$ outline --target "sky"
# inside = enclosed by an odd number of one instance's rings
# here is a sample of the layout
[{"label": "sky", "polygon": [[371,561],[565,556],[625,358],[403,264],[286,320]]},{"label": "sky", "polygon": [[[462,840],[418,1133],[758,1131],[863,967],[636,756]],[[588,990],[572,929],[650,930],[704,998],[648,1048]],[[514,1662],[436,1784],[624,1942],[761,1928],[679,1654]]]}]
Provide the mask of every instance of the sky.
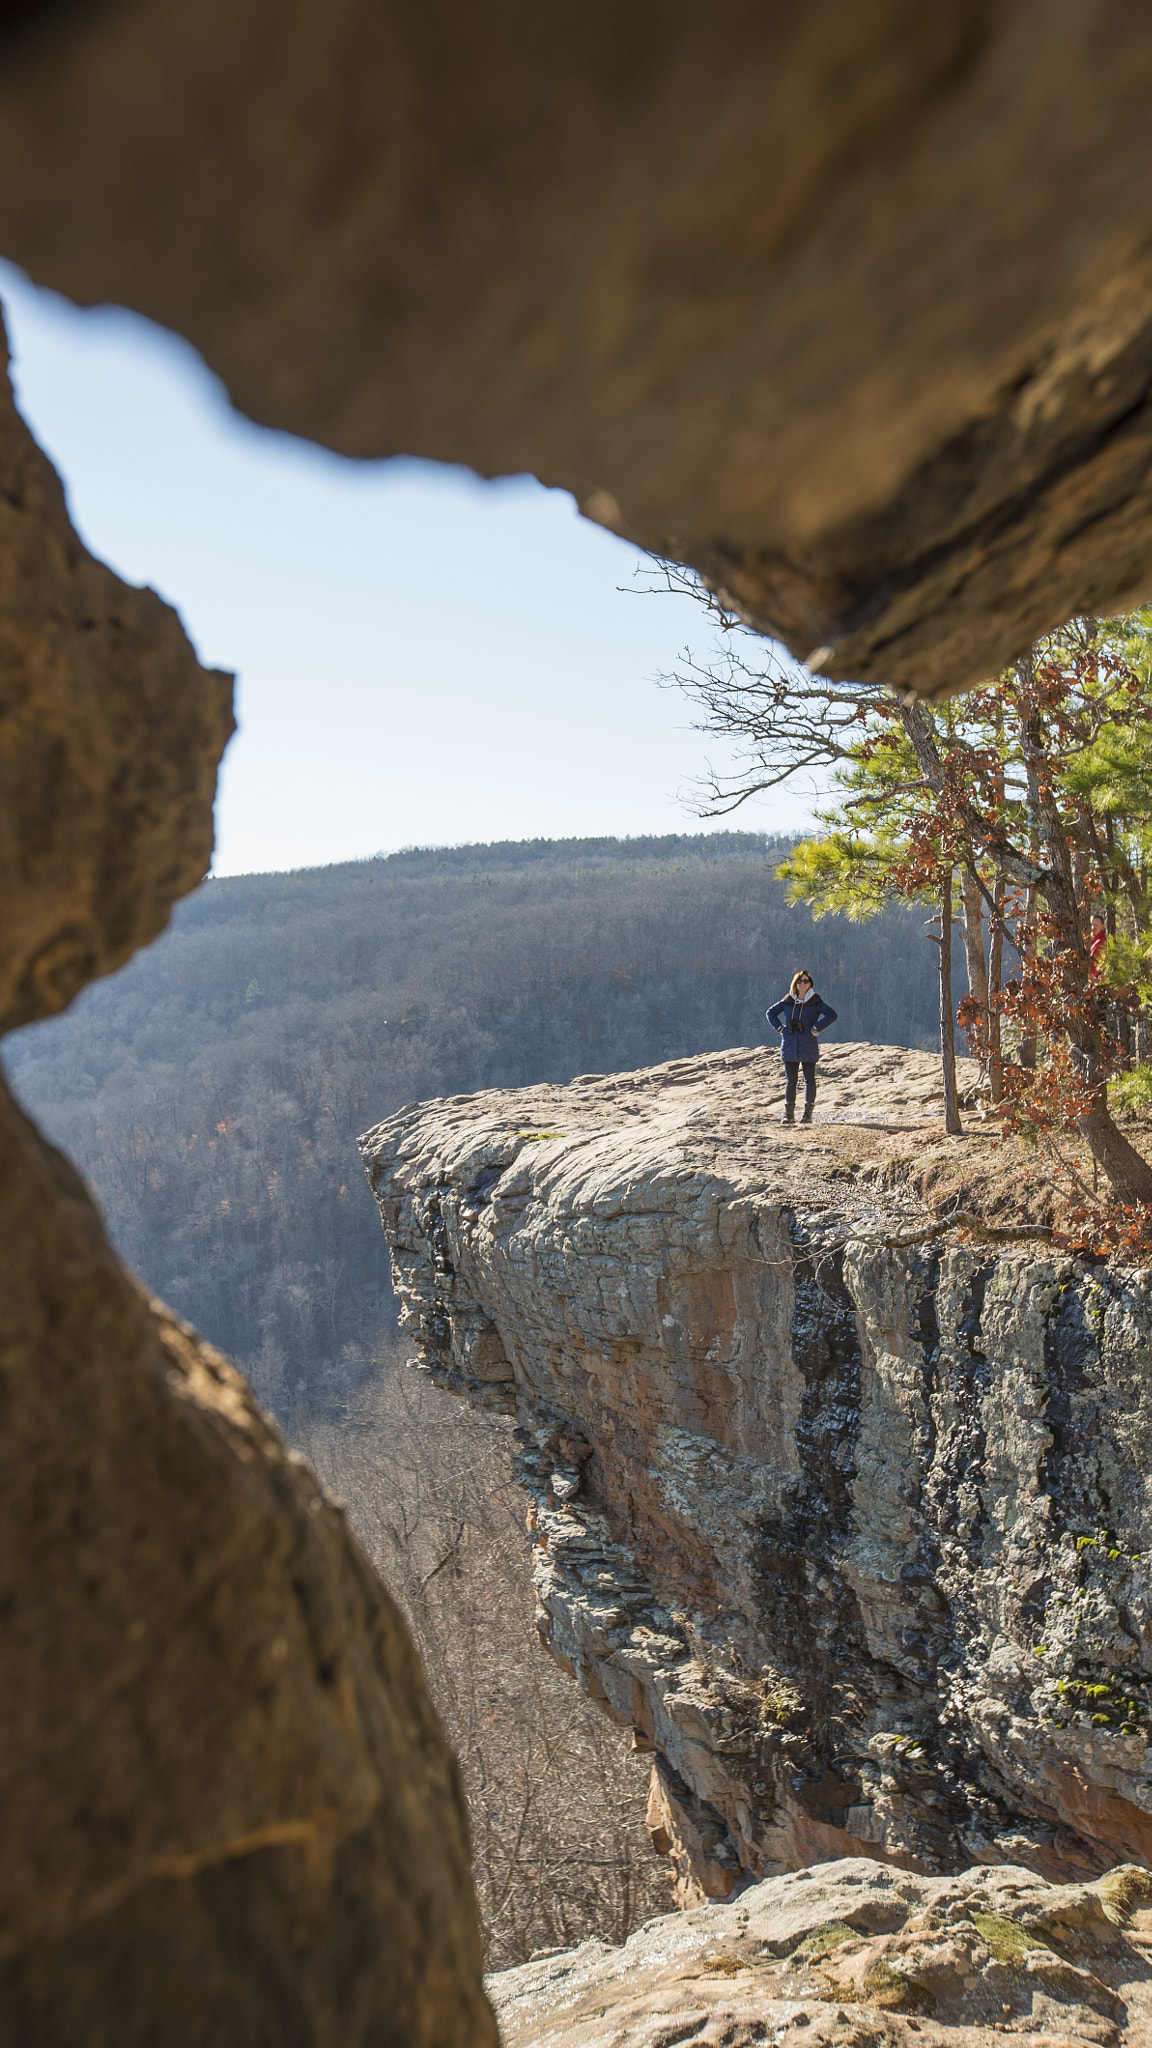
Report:
[{"label": "sky", "polygon": [[322,865],[404,847],[500,839],[732,829],[797,830],[811,816],[812,790],[773,795],[712,824],[699,818],[691,786],[710,760],[721,768],[730,758],[723,743],[692,730],[693,709],[681,693],[656,687],[687,647],[705,658],[715,643],[703,610],[688,596],[642,595],[653,565],[624,542],[579,517],[571,497],[525,476],[485,483],[466,470],[409,459],[359,464],[244,421],[188,344],[115,307],[82,312],[0,263],[18,406],[65,481],[73,521],[87,546],[129,582],[150,585],[176,607],[203,663],[236,672],[239,729],[226,754],[216,807],[216,874]]}]

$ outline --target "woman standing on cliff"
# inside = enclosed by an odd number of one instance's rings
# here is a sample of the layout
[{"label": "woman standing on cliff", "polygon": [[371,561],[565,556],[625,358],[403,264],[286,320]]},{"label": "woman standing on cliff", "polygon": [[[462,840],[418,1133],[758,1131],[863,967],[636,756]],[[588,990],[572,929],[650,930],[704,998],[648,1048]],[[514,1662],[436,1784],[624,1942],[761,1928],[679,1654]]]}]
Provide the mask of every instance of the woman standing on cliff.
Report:
[{"label": "woman standing on cliff", "polygon": [[811,1122],[816,1096],[816,1063],[818,1056],[817,1035],[837,1020],[837,1013],[817,994],[809,971],[802,967],[792,978],[788,995],[766,1011],[767,1021],[781,1034],[781,1052],[786,1074],[785,1108],[782,1122],[793,1124],[799,1068],[803,1066],[805,1081],[805,1101],[801,1121],[806,1124]]}]

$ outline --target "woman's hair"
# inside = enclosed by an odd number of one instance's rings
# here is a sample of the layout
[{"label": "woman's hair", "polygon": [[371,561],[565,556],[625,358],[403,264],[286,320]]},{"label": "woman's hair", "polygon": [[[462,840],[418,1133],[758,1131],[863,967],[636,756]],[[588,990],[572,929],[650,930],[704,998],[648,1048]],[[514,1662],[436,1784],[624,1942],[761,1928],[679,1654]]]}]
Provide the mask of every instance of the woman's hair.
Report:
[{"label": "woman's hair", "polygon": [[794,998],[798,992],[798,984],[803,979],[807,979],[814,990],[815,985],[809,970],[805,967],[801,967],[795,973],[790,984],[789,992]]}]

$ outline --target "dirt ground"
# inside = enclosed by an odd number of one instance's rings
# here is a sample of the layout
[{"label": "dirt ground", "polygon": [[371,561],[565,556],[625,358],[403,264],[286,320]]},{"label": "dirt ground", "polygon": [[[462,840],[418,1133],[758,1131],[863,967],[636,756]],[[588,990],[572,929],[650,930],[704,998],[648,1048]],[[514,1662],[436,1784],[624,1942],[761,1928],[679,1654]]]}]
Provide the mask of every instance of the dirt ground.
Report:
[{"label": "dirt ground", "polygon": [[[841,1172],[880,1190],[912,1194],[936,1217],[955,1207],[969,1210],[1002,1228],[1018,1222],[1065,1226],[1071,1211],[1095,1204],[1106,1210],[1109,1204],[1109,1184],[1097,1172],[1087,1147],[1074,1135],[1028,1143],[1004,1133],[993,1113],[962,1110],[963,1135],[948,1137],[943,1128],[943,1118],[914,1132],[868,1130],[867,1141],[851,1127],[812,1126],[811,1141],[834,1159]],[[1139,1151],[1152,1158],[1152,1119],[1123,1116],[1116,1121]]]},{"label": "dirt ground", "polygon": [[[778,1136],[789,1146],[804,1147],[807,1173],[793,1165],[791,1178],[805,1181],[814,1199],[827,1199],[833,1187],[846,1193],[852,1183],[877,1195],[890,1214],[912,1199],[931,1219],[941,1217],[954,1208],[968,1210],[1001,1229],[1020,1223],[1067,1227],[1071,1212],[1097,1206],[1106,1213],[1112,1200],[1108,1183],[1097,1170],[1087,1147],[1076,1135],[1041,1136],[1031,1142],[1005,1134],[998,1114],[977,1095],[978,1070],[974,1061],[958,1060],[962,1134],[950,1137],[945,1130],[939,1059],[922,1053],[897,1053],[904,1086],[886,1108],[883,1070],[874,1078],[871,1067],[892,1048],[830,1048],[821,1068],[815,1118],[811,1126],[782,1127]],[[1152,1158],[1152,1117],[1117,1112],[1117,1123],[1138,1150]],[[884,1195],[904,1199],[883,1203]]]}]

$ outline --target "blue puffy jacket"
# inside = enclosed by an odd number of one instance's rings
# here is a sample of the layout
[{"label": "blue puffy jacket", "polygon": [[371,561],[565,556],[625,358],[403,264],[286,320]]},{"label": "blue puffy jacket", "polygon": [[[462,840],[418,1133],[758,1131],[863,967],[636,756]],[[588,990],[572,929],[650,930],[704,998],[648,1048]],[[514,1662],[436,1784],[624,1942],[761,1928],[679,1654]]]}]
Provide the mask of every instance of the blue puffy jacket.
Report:
[{"label": "blue puffy jacket", "polygon": [[788,995],[766,1011],[766,1019],[781,1035],[781,1055],[784,1061],[800,1063],[818,1058],[818,1042],[813,1032],[823,1030],[837,1019],[837,1013],[815,991],[804,1001]]}]

